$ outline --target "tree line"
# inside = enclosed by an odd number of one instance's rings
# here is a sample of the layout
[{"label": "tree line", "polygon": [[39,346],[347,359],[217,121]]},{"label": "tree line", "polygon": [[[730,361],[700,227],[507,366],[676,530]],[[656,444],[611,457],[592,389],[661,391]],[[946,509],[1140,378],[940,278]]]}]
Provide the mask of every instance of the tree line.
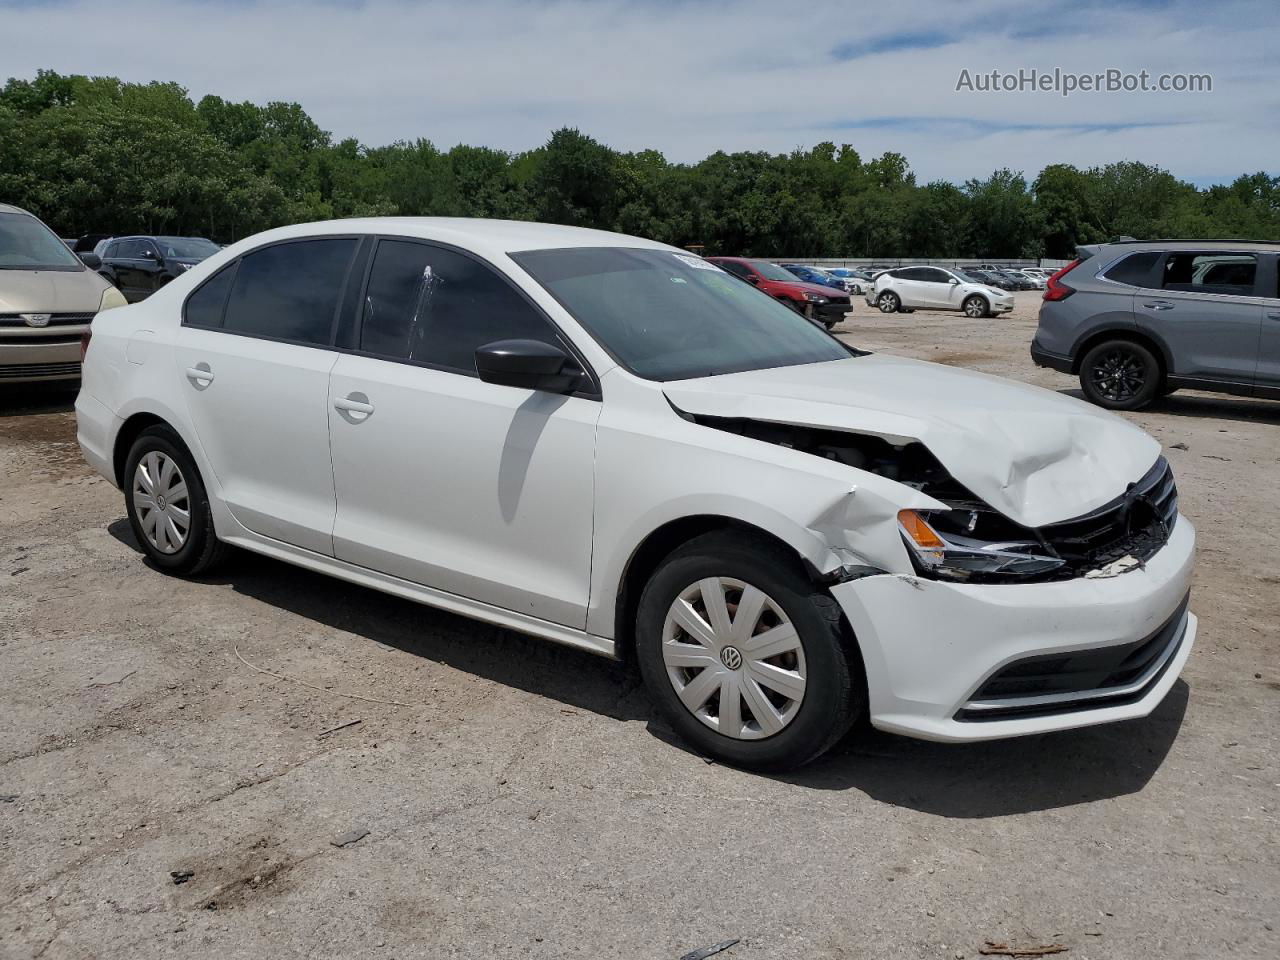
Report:
[{"label": "tree line", "polygon": [[1007,168],[958,184],[940,180],[919,184],[903,155],[890,152],[865,160],[852,145],[826,142],[786,154],[717,152],[694,164],[671,163],[659,151],[618,152],[575,129],[561,128],[538,148],[518,153],[461,144],[445,151],[423,138],[370,148],[351,138],[336,140],[295,103],[233,103],[211,94],[196,102],[175,82],[127,83],[119,79],[41,72],[32,80],[10,78],[0,92],[0,200],[30,209],[65,237],[101,232],[200,235],[225,243],[269,227],[310,220],[373,215],[439,215],[541,220],[638,234],[679,246],[702,245],[707,253],[804,257],[1071,257],[1075,245],[1118,236],[1280,239],[1280,178],[1257,172],[1202,190],[1157,167],[1131,161],[1084,169],[1064,164],[1047,165],[1034,180]]}]

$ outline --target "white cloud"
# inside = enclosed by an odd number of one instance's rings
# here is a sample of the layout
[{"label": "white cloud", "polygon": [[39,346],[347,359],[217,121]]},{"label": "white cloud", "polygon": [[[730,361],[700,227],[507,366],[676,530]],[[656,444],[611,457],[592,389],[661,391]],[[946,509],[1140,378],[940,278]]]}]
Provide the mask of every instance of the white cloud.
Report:
[{"label": "white cloud", "polygon": [[[1033,174],[1048,162],[1088,165],[1130,158],[1158,164],[1198,182],[1273,167],[1279,144],[1271,2],[1235,0],[1210,5],[1174,0],[1115,0],[1105,3],[909,0],[857,10],[847,3],[817,0],[792,13],[774,0],[727,2],[532,2],[525,0],[336,3],[202,2],[195,0],[70,0],[50,5],[20,2],[0,7],[5,53],[3,74],[30,77],[39,69],[179,81],[197,97],[210,92],[232,99],[298,101],[325,129],[372,145],[424,136],[445,147],[461,141],[518,150],[541,144],[555,126],[573,125],[619,149],[657,148],[674,160],[695,160],[716,149],[782,151],[826,140],[852,143],[865,158],[890,149],[904,153],[921,179],[966,179],[1005,165]],[[959,71],[1016,70],[1021,67],[1082,73],[1108,69],[1212,74],[1213,92],[1197,94],[956,93]]]}]

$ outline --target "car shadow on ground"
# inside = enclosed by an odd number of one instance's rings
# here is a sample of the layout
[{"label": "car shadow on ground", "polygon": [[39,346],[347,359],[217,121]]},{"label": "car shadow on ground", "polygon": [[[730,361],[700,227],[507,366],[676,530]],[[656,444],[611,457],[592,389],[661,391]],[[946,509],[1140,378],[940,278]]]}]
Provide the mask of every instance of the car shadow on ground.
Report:
[{"label": "car shadow on ground", "polygon": [[[1139,792],[1158,770],[1175,741],[1188,705],[1189,690],[1181,679],[1149,718],[1074,731],[974,744],[938,744],[882,733],[862,723],[824,758],[798,771],[772,777],[811,790],[857,790],[880,802],[951,818],[988,818],[1068,806]],[[307,619],[503,685],[618,720],[646,720],[649,733],[694,758],[695,754],[655,712],[635,670],[619,663],[422,605],[245,551],[237,551],[222,571],[201,581],[227,585],[237,592]],[[109,524],[109,534],[143,556],[126,518]]]},{"label": "car shadow on ground", "polygon": [[948,818],[977,819],[1052,809],[1113,798],[1141,791],[1160,768],[1177,738],[1189,701],[1189,687],[1179,679],[1156,710],[1147,718],[1065,732],[970,744],[934,743],[873,731],[865,723],[823,760],[779,779],[815,790],[858,790],[882,802]]},{"label": "car shadow on ground", "polygon": [[73,411],[79,384],[72,386],[36,383],[32,384],[0,384],[0,419],[12,417],[22,417],[50,413],[63,413]]},{"label": "car shadow on ground", "polygon": [[[1200,419],[1218,419],[1242,422],[1280,424],[1280,402],[1270,400],[1228,396],[1207,396],[1175,394],[1156,399],[1144,412]],[[1080,388],[1061,388],[1056,392],[1081,400],[1085,399]]]},{"label": "car shadow on ground", "polygon": [[[620,720],[648,720],[651,714],[650,702],[633,670],[618,662],[443,611],[243,550],[236,550],[224,567],[199,581],[230,586],[236,592],[318,623],[509,687],[552,699],[565,705]],[[111,522],[107,532],[143,557],[143,553],[126,518]]]}]

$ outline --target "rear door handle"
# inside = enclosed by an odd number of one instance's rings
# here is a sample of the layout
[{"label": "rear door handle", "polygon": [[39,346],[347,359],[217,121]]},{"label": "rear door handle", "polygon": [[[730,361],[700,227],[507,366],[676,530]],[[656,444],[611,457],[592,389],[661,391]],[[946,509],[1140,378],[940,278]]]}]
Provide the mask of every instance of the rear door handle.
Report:
[{"label": "rear door handle", "polygon": [[1280,313],[1270,312],[1266,314],[1268,319],[1276,321],[1280,321]]},{"label": "rear door handle", "polygon": [[193,367],[188,367],[185,372],[186,376],[195,385],[200,388],[206,387],[212,383],[214,379],[214,375],[207,363],[200,363]]},{"label": "rear door handle", "polygon": [[335,409],[346,415],[348,420],[358,422],[368,418],[376,409],[364,393],[355,392],[343,397],[336,398],[333,405]]},{"label": "rear door handle", "polygon": [[1174,305],[1171,303],[1164,301],[1154,301],[1152,302],[1144,302],[1142,306],[1155,310],[1168,310],[1173,309]]}]

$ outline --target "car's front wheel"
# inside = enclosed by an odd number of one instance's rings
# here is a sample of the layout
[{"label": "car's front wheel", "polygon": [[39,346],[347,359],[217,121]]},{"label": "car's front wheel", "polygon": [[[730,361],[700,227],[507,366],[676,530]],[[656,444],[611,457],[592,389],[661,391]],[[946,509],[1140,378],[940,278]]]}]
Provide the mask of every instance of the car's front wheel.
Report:
[{"label": "car's front wheel", "polygon": [[1163,385],[1159,364],[1153,353],[1141,344],[1126,340],[1112,340],[1096,345],[1087,352],[1081,361],[1080,376],[1081,387],[1087,399],[1100,406],[1115,410],[1138,410],[1150,404],[1159,394]]},{"label": "car's front wheel", "polygon": [[898,296],[889,290],[881,293],[877,299],[877,306],[880,312],[888,314],[896,312],[900,309],[901,302]]},{"label": "car's front wheel", "polygon": [[126,459],[124,481],[127,513],[134,536],[152,563],[165,571],[184,576],[192,576],[212,569],[231,549],[216,538],[206,490],[198,470],[182,440],[169,426],[157,425],[143,430],[134,442]]},{"label": "car's front wheel", "polygon": [[818,757],[846,733],[865,703],[865,683],[858,653],[846,636],[838,606],[828,593],[810,583],[793,559],[765,543],[733,534],[717,533],[701,536],[671,554],[652,577],[641,596],[637,621],[637,659],[650,692],[675,729],[704,755],[753,770],[797,767]]},{"label": "car's front wheel", "polygon": [[983,318],[989,316],[990,312],[990,308],[988,303],[984,297],[975,294],[968,297],[962,302],[962,310],[966,316],[975,319]]}]

